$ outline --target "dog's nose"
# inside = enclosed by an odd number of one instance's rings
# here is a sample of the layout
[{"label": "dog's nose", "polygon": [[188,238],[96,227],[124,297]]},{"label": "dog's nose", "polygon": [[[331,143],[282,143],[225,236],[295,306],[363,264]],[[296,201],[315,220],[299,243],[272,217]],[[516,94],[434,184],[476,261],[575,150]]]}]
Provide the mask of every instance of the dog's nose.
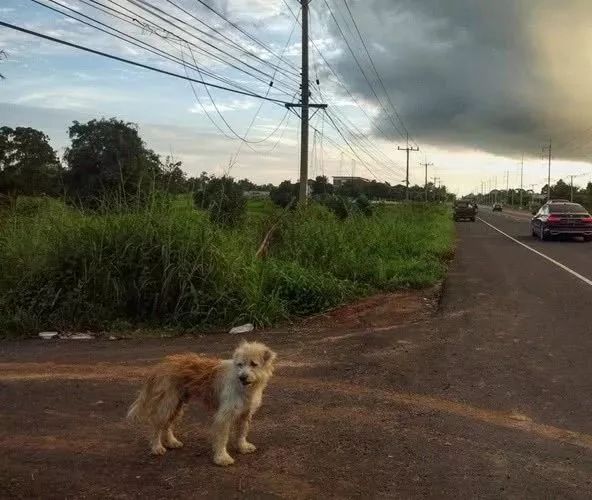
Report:
[{"label": "dog's nose", "polygon": [[244,383],[244,381],[245,383],[248,379],[247,375],[243,374],[242,373],[239,377],[239,380]]}]

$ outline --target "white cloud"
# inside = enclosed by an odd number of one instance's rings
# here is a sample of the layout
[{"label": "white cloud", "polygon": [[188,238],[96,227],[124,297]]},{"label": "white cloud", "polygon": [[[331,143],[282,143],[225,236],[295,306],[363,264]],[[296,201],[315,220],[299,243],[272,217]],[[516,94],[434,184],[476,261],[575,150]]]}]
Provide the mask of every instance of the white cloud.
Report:
[{"label": "white cloud", "polygon": [[207,97],[202,97],[202,105],[196,102],[189,110],[192,113],[200,115],[205,115],[206,113],[215,113],[217,108],[221,113],[224,112],[245,111],[254,108],[256,104],[253,100],[254,99],[246,100],[237,99],[229,101],[216,101],[215,107]]},{"label": "white cloud", "polygon": [[96,109],[102,104],[109,102],[122,101],[122,96],[112,93],[106,93],[101,88],[83,87],[55,87],[48,90],[41,90],[32,92],[25,94],[14,100],[15,104],[35,106],[52,109],[61,109],[84,110],[91,111]]}]

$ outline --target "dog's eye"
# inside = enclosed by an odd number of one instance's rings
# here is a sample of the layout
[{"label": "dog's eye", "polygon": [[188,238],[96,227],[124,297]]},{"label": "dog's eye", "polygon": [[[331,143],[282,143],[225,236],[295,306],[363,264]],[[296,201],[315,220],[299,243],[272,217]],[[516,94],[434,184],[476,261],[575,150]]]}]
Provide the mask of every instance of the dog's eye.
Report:
[{"label": "dog's eye", "polygon": [[257,367],[258,365],[259,364],[253,361],[252,360],[250,364],[252,368],[253,367]]}]

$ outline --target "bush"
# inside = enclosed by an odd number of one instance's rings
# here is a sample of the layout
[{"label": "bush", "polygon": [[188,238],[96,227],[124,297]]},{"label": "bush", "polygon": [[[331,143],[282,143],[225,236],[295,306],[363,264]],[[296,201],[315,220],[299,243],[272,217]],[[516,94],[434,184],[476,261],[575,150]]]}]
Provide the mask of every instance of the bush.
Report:
[{"label": "bush", "polygon": [[446,259],[450,257],[453,247],[453,224],[448,209],[442,206],[409,205],[379,207],[371,218],[357,214],[340,221],[330,210],[322,206],[311,206],[294,214],[289,224],[282,225],[278,240],[281,244],[274,246],[272,255],[282,261],[295,262],[304,268],[330,274],[336,277],[376,289],[391,290],[403,287],[423,287],[444,278],[446,267]]},{"label": "bush", "polygon": [[452,249],[452,220],[445,208],[409,205],[377,208],[374,215],[366,217],[356,213],[342,221],[327,208],[318,204],[298,208],[286,214],[275,236],[266,261],[254,257],[271,218],[277,220],[271,213],[252,213],[243,225],[230,227],[212,222],[207,213],[194,209],[185,195],[161,204],[160,197],[154,194],[151,205],[107,214],[80,211],[53,200],[22,200],[0,218],[0,330],[36,332],[40,329],[103,329],[123,325],[134,326],[149,325],[193,329],[251,321],[260,325],[269,325],[286,318],[320,312],[372,291],[430,285],[444,276],[446,260]]},{"label": "bush", "polygon": [[194,202],[196,207],[207,210],[210,215],[210,219],[215,223],[228,226],[236,226],[240,223],[244,216],[246,211],[246,199],[240,186],[230,177],[225,176],[218,178],[210,178],[199,190],[194,192]]},{"label": "bush", "polygon": [[299,184],[293,184],[289,181],[285,180],[277,187],[275,187],[271,190],[270,195],[271,200],[277,205],[283,208],[285,208],[291,205],[293,209],[296,205],[295,201],[297,200],[299,192]]},{"label": "bush", "polygon": [[352,212],[353,207],[351,201],[347,198],[342,196],[334,195],[323,197],[321,203],[331,211],[338,219],[343,220],[347,218]]},{"label": "bush", "polygon": [[154,152],[146,147],[138,132],[136,125],[111,118],[111,119],[92,120],[86,123],[74,122],[69,128],[69,136],[72,142],[64,155],[68,168],[64,178],[68,194],[73,203],[94,209],[104,207],[106,197],[108,206],[114,203],[128,205],[132,203],[143,204],[147,202],[153,186],[161,171],[160,159]]},{"label": "bush", "polygon": [[369,216],[373,215],[373,207],[369,199],[365,195],[360,195],[355,201],[355,205],[357,209],[362,215]]}]

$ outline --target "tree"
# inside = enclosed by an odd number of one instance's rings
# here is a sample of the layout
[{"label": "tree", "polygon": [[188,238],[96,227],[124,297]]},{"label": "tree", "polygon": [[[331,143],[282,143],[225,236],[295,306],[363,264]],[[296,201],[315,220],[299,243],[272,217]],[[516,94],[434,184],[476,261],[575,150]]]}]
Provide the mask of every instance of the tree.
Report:
[{"label": "tree", "polygon": [[178,194],[186,192],[189,190],[188,181],[185,172],[181,169],[182,161],[174,161],[172,158],[167,156],[164,163],[161,165],[161,169],[159,173],[159,187],[169,193]]},{"label": "tree", "polygon": [[158,155],[146,147],[139,135],[137,125],[112,118],[111,119],[92,120],[86,123],[75,121],[69,129],[69,136],[72,141],[71,147],[66,151],[65,158],[69,168],[66,178],[66,182],[69,194],[87,206],[96,207],[106,198],[117,196],[127,201],[137,199],[144,200],[161,171],[161,164]]},{"label": "tree", "polygon": [[214,223],[230,226],[235,226],[240,223],[246,211],[246,199],[240,186],[232,177],[223,176],[210,178],[199,189],[194,190],[194,203],[197,208],[208,210],[211,219]]},{"label": "tree", "polygon": [[555,184],[551,186],[551,197],[557,199],[565,199],[569,200],[571,195],[571,190],[570,186],[561,179]]},{"label": "tree", "polygon": [[0,127],[0,193],[12,195],[26,195],[33,196],[45,194],[50,195],[58,195],[61,189],[62,168],[56,153],[50,145],[48,137],[41,131],[27,127],[18,127],[14,129],[9,127]]},{"label": "tree", "polygon": [[318,196],[329,195],[333,193],[333,185],[328,182],[328,178],[325,176],[317,176],[313,182],[312,180],[312,187],[311,191],[313,196]]},{"label": "tree", "polygon": [[247,178],[240,180],[237,182],[243,191],[252,191],[257,190],[257,186],[252,182],[248,179]]},{"label": "tree", "polygon": [[284,208],[292,203],[292,207],[295,205],[294,201],[298,196],[299,184],[293,184],[288,180],[281,182],[278,187],[275,187],[271,190],[270,195],[271,200],[277,205]]}]

